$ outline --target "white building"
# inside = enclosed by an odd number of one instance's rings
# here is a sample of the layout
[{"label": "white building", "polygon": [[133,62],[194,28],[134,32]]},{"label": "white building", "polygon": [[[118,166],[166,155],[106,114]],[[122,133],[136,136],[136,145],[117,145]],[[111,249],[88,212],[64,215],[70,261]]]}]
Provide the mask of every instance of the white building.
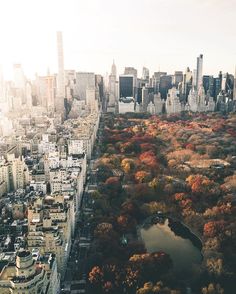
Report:
[{"label": "white building", "polygon": [[135,108],[135,106],[134,99],[132,97],[128,97],[125,99],[120,99],[119,102],[118,106],[119,110],[119,113],[122,114],[129,112],[134,112]]},{"label": "white building", "polygon": [[188,99],[189,110],[193,112],[197,112],[198,111],[197,102],[198,97],[196,96],[198,96],[196,91],[195,90],[193,86],[192,89],[191,89],[189,94]]},{"label": "white building", "polygon": [[71,139],[69,140],[68,141],[68,153],[69,155],[76,154],[82,154],[86,152],[86,147],[84,143],[84,140],[80,139]]},{"label": "white building", "polygon": [[153,115],[156,113],[155,110],[155,106],[153,102],[151,100],[147,106],[147,112]]},{"label": "white building", "polygon": [[47,192],[47,186],[46,182],[39,182],[31,181],[30,183],[30,187],[34,189],[32,190],[39,192],[43,192],[43,194],[46,194]]},{"label": "white building", "polygon": [[165,102],[161,99],[161,97],[160,93],[157,94],[156,95],[155,93],[154,98],[155,114],[162,114],[163,110],[163,106]]},{"label": "white building", "polygon": [[179,91],[174,87],[168,91],[168,93],[166,101],[166,110],[167,114],[180,113],[181,111],[181,104],[179,98]]},{"label": "white building", "polygon": [[198,58],[197,56],[197,67],[196,82],[197,90],[199,89],[202,84],[203,72],[203,56],[201,53]]},{"label": "white building", "polygon": [[207,105],[207,111],[211,112],[215,111],[216,104],[213,97],[209,97]]},{"label": "white building", "polygon": [[52,254],[48,254],[44,256],[39,260],[35,260],[32,256],[31,251],[17,251],[15,262],[9,261],[9,263],[2,268],[0,275],[0,293],[5,294],[24,294],[22,293],[32,294],[36,293],[41,294],[55,294],[59,293],[60,283],[57,271],[57,267],[55,258]]}]

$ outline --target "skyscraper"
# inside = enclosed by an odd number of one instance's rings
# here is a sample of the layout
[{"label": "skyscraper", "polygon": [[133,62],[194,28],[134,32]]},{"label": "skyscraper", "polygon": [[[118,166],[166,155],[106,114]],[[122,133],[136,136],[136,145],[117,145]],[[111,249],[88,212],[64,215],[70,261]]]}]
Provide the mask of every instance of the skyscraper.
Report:
[{"label": "skyscraper", "polygon": [[133,97],[134,99],[134,76],[132,75],[120,75],[119,78],[119,100],[120,98],[124,98],[124,99],[128,97],[128,98]]},{"label": "skyscraper", "polygon": [[175,71],[173,78],[172,84],[177,88],[178,88],[179,82],[180,84],[183,80],[183,72],[181,71]]},{"label": "skyscraper", "polygon": [[64,62],[63,43],[62,32],[57,32],[57,41],[58,59],[58,67],[57,86],[57,93],[56,110],[63,113],[64,109],[65,89],[65,85],[64,68]]},{"label": "skyscraper", "polygon": [[204,75],[203,78],[203,85],[205,92],[205,93],[209,93],[212,98],[214,95],[214,77],[209,75]]},{"label": "skyscraper", "polygon": [[167,72],[163,72],[157,71],[159,72],[154,72],[153,76],[152,77],[152,86],[154,89],[154,93],[158,93],[160,90],[160,79],[162,76],[166,76],[167,74]]},{"label": "skyscraper", "polygon": [[203,56],[201,53],[198,58],[197,56],[197,74],[196,79],[197,77],[196,84],[198,90],[202,84],[203,67]]},{"label": "skyscraper", "polygon": [[164,75],[160,77],[160,81],[159,92],[161,93],[161,97],[162,99],[166,99],[167,97],[168,90],[172,88],[172,76],[170,75]]},{"label": "skyscraper", "polygon": [[113,62],[111,70],[111,75],[116,76],[117,75],[117,71],[116,66],[114,60],[113,61]]},{"label": "skyscraper", "polygon": [[142,75],[142,79],[147,81],[148,83],[149,79],[149,69],[145,67],[143,67]]},{"label": "skyscraper", "polygon": [[188,66],[183,77],[182,88],[181,92],[181,96],[182,100],[187,101],[187,98],[191,89],[193,85],[193,74],[189,67]]},{"label": "skyscraper", "polygon": [[114,60],[112,66],[111,70],[111,74],[109,76],[109,98],[108,107],[110,108],[114,108],[115,111],[115,105],[117,101],[117,92],[116,75],[117,71],[116,70],[116,66],[114,62]]}]

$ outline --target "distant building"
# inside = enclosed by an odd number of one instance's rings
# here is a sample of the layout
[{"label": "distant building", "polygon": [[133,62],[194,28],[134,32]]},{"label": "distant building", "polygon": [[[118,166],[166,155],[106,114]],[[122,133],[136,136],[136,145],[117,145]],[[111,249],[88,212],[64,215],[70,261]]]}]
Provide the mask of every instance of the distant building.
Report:
[{"label": "distant building", "polygon": [[160,82],[159,91],[161,94],[162,99],[166,99],[167,97],[168,92],[172,87],[172,76],[170,75],[164,75],[160,77]]},{"label": "distant building", "polygon": [[108,112],[115,112],[115,107],[118,101],[117,100],[117,84],[116,80],[117,78],[116,74],[117,72],[116,67],[114,61],[113,62],[111,70],[111,73],[109,77],[109,91],[108,89],[109,98],[107,108]]},{"label": "distant building", "polygon": [[221,73],[219,76],[220,77],[214,78],[214,90],[213,94],[214,92],[213,96],[216,101],[217,97],[221,91],[222,77]]},{"label": "distant building", "polygon": [[177,89],[179,85],[183,80],[183,72],[181,71],[175,71],[173,78],[172,84],[173,84]]},{"label": "distant building", "polygon": [[120,75],[119,78],[119,99],[121,98],[125,98],[130,97],[134,98],[134,76],[132,75]]},{"label": "distant building", "polygon": [[[56,105],[55,105],[58,101],[58,96],[56,99],[56,93],[55,88],[56,90],[55,83],[55,77],[52,75],[47,75],[49,76],[45,76],[37,77],[36,83],[37,87],[37,90],[38,100],[41,106],[45,107],[50,113],[50,111],[54,112],[55,110]],[[64,98],[60,98],[63,100],[64,102]]]},{"label": "distant building", "polygon": [[90,72],[77,72],[76,75],[76,81],[75,92],[75,96],[80,100],[86,100],[86,90],[89,89],[95,89],[95,74]]},{"label": "distant building", "polygon": [[96,99],[96,93],[95,88],[87,88],[86,91],[86,104],[89,109],[91,113],[98,112],[98,99]]},{"label": "distant building", "polygon": [[74,98],[75,92],[76,78],[76,74],[75,70],[65,70],[65,96],[68,100],[72,100],[73,96]]},{"label": "distant building", "polygon": [[125,67],[124,74],[125,75],[133,75],[136,79],[137,77],[137,69],[136,69],[132,67]]},{"label": "distant building", "polygon": [[129,112],[134,112],[135,110],[135,105],[134,98],[132,97],[128,97],[124,98],[120,98],[118,106],[119,112],[121,114],[123,114]]},{"label": "distant building", "polygon": [[163,102],[165,101],[161,99],[161,97],[160,93],[158,94],[156,94],[155,93],[154,98],[155,114],[162,114],[163,112],[163,106],[165,102]]},{"label": "distant building", "polygon": [[213,97],[214,97],[214,78],[213,76],[205,75],[203,77],[203,86],[206,94],[209,91],[210,96]]},{"label": "distant building", "polygon": [[171,89],[169,89],[166,101],[166,110],[167,114],[181,113],[181,105],[179,97],[179,91],[174,87]]},{"label": "distant building", "polygon": [[144,87],[142,89],[142,104],[143,112],[146,112],[147,111],[147,107],[150,101],[149,96],[148,89]]},{"label": "distant building", "polygon": [[186,102],[187,100],[187,98],[192,87],[193,81],[192,71],[188,68],[186,70],[184,75],[183,76],[183,80],[180,87],[180,97],[182,101]]},{"label": "distant building", "polygon": [[142,72],[142,79],[146,81],[147,82],[149,82],[150,72],[149,74],[149,69],[145,67],[143,67]]},{"label": "distant building", "polygon": [[201,53],[198,58],[197,56],[197,71],[196,78],[197,76],[196,84],[198,90],[202,84],[203,80],[202,82],[203,70],[203,56]]},{"label": "distant building", "polygon": [[227,93],[230,98],[233,98],[234,81],[234,76],[228,73],[226,73],[222,75],[222,79],[221,90],[225,92],[223,93]]},{"label": "distant building", "polygon": [[160,89],[160,80],[162,76],[166,76],[167,74],[166,72],[162,72],[158,71],[160,72],[154,72],[153,77],[152,75],[152,80],[151,84],[154,89],[154,93],[156,94],[159,93]]}]

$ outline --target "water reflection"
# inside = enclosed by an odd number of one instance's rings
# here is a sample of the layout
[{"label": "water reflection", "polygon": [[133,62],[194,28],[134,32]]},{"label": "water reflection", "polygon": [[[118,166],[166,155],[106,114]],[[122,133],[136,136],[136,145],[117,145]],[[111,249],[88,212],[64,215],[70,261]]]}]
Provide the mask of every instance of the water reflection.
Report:
[{"label": "water reflection", "polygon": [[202,257],[200,250],[194,246],[190,239],[181,237],[178,231],[178,235],[176,235],[169,226],[169,220],[165,219],[162,223],[150,224],[140,229],[140,233],[145,245],[148,252],[163,251],[169,254],[173,261],[174,266],[174,270],[187,270],[191,268],[193,264],[200,264]]}]

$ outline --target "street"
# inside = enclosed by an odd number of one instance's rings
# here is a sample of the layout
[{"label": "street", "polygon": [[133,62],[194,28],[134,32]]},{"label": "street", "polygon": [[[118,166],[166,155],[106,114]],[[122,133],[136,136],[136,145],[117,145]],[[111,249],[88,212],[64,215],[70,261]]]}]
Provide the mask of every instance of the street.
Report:
[{"label": "street", "polygon": [[79,212],[79,216],[76,224],[75,231],[75,235],[73,240],[72,238],[72,244],[71,251],[67,267],[64,281],[61,281],[61,293],[65,294],[70,293],[86,293],[87,277],[88,271],[87,264],[87,260],[92,239],[91,224],[90,226],[89,220],[93,215],[93,201],[90,196],[91,192],[97,189],[97,177],[96,162],[100,155],[100,151],[99,147],[100,143],[100,137],[102,133],[101,129],[99,127],[97,138],[97,143],[94,149],[92,158],[88,164],[87,179],[82,198],[81,203],[81,207]]}]

